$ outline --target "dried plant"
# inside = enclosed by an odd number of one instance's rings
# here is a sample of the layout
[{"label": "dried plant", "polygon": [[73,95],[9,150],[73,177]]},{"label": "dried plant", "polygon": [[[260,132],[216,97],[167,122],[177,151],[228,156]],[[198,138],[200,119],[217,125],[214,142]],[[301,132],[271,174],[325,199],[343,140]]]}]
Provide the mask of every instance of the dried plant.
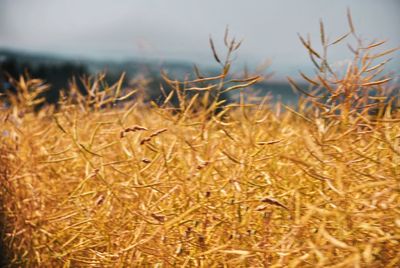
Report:
[{"label": "dried plant", "polygon": [[[225,104],[220,94],[234,90],[244,90],[259,80],[258,76],[240,79],[232,78],[229,73],[233,53],[241,44],[226,36],[227,56],[222,60],[210,38],[214,59],[222,66],[220,76],[204,77],[196,70],[197,79],[180,81],[164,76],[171,90],[165,93],[165,103],[149,105],[134,97],[136,89],[122,88],[123,75],[115,85],[107,85],[102,76],[82,79],[86,93],[81,92],[73,81],[60,98],[57,109],[47,106],[37,112],[32,107],[41,101],[37,98],[45,88],[42,81],[22,78],[15,82],[17,94],[8,93],[7,103],[3,97],[0,115],[0,172],[3,244],[8,254],[9,266],[26,267],[176,267],[398,267],[400,263],[399,247],[400,241],[400,114],[385,103],[389,77],[379,77],[384,64],[371,62],[391,51],[371,53],[381,42],[362,46],[349,17],[352,32],[329,44],[321,22],[322,53],[316,51],[309,40],[301,39],[317,69],[316,77],[301,76],[310,83],[311,91],[300,89],[292,79],[293,86],[305,94],[306,98],[298,107],[271,108],[266,100],[250,105],[242,100],[237,104]],[[354,59],[347,69],[335,72],[328,63],[326,49],[352,35],[360,45],[354,51]],[[177,107],[170,102],[174,94],[179,100]],[[379,106],[378,116],[370,111]]]}]

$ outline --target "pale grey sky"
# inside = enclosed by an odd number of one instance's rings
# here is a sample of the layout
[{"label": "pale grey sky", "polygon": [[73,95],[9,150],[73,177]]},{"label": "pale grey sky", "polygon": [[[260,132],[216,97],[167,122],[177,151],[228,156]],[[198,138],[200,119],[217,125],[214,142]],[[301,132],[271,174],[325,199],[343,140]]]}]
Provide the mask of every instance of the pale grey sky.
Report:
[{"label": "pale grey sky", "polygon": [[[364,38],[372,38],[389,39],[386,48],[400,46],[400,0],[217,0],[141,0],[0,0],[0,47],[73,56],[81,56],[110,59],[142,58],[160,60],[180,60],[205,64],[213,60],[209,49],[208,38],[210,34],[221,45],[225,26],[229,25],[232,33],[238,38],[244,38],[244,42],[239,54],[238,62],[257,63],[269,58],[276,69],[301,68],[308,65],[309,61],[304,49],[298,40],[297,33],[304,34],[310,33],[316,44],[319,40],[319,19],[323,18],[326,28],[327,34],[332,40],[348,30],[346,15],[346,7],[351,8],[356,29]],[[335,60],[346,58],[343,48],[332,49],[331,54]],[[399,68],[398,54],[392,66]]]}]

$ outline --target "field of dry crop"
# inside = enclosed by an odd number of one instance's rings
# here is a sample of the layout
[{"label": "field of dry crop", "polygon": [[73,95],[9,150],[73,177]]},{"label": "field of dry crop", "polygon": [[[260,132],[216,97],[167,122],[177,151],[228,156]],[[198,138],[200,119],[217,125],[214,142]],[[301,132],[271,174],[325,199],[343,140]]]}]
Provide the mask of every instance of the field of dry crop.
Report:
[{"label": "field of dry crop", "polygon": [[[362,44],[350,22],[350,34],[328,43],[321,23],[321,40],[323,51],[316,51],[309,40],[300,38],[319,72],[315,77],[302,76],[311,86],[307,89],[300,89],[291,78],[292,86],[305,96],[296,108],[270,103],[267,98],[255,101],[246,101],[246,90],[261,79],[258,75],[238,78],[230,75],[231,56],[240,45],[226,36],[227,55],[223,60],[210,41],[215,58],[221,65],[221,75],[214,77],[202,77],[198,70],[194,80],[178,81],[165,75],[169,88],[162,90],[163,102],[155,104],[142,101],[135,90],[121,87],[121,80],[114,85],[106,85],[100,76],[85,80],[87,92],[82,93],[73,85],[61,96],[57,107],[46,105],[38,111],[33,108],[41,102],[40,93],[48,88],[41,80],[22,77],[12,82],[18,91],[2,98],[0,116],[0,166],[2,243],[10,265],[17,267],[340,267],[400,267],[400,122],[399,99],[389,92],[393,87],[388,76],[380,76],[384,66],[383,58],[391,51],[379,51],[380,43]],[[344,70],[332,71],[326,59],[326,48],[347,38],[355,39],[354,58]],[[227,92],[239,92],[239,103],[224,103],[219,94]]]}]

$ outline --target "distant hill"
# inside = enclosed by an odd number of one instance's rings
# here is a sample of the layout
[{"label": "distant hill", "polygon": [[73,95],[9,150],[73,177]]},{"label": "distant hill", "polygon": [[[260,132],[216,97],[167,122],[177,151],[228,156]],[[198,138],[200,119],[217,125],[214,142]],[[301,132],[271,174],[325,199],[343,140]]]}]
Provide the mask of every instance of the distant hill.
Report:
[{"label": "distant hill", "polygon": [[[4,91],[7,86],[5,72],[15,78],[27,71],[33,77],[43,79],[51,85],[51,90],[46,97],[49,102],[54,102],[58,97],[60,90],[68,87],[68,81],[73,77],[79,77],[83,75],[91,75],[102,72],[106,72],[108,81],[113,84],[120,76],[124,71],[128,81],[139,74],[143,75],[153,81],[150,85],[151,91],[149,94],[152,98],[157,98],[160,92],[158,87],[162,81],[160,73],[161,69],[166,70],[171,77],[183,79],[186,76],[193,73],[193,65],[183,62],[166,62],[162,63],[147,61],[130,60],[124,61],[103,61],[87,59],[73,59],[56,56],[8,50],[0,50],[0,91]],[[282,101],[292,103],[297,100],[297,96],[293,92],[289,84],[285,82],[277,82],[264,81],[254,87],[263,95],[271,92],[276,100],[279,95]],[[212,68],[207,68],[202,72],[206,75],[215,75],[218,71]]]}]

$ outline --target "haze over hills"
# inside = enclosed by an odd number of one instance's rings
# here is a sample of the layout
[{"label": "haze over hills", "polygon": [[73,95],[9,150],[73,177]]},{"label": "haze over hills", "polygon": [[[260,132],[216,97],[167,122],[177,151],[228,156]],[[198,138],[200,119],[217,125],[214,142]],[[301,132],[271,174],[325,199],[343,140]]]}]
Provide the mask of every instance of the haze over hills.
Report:
[{"label": "haze over hills", "polygon": [[[233,66],[239,73],[247,63],[251,68],[267,59],[272,59],[271,71],[275,72],[275,76],[257,86],[264,92],[270,91],[275,95],[281,95],[284,101],[297,99],[287,83],[286,77],[299,78],[298,70],[312,76],[315,74],[313,65],[306,50],[299,40],[297,33],[303,36],[309,35],[315,48],[320,52],[320,30],[319,19],[324,21],[326,39],[333,41],[349,31],[346,9],[351,10],[353,23],[359,36],[368,43],[374,40],[387,40],[382,49],[390,49],[399,45],[400,37],[397,25],[400,25],[400,18],[398,14],[400,0],[386,0],[384,4],[374,0],[357,0],[335,1],[328,4],[323,1],[311,0],[306,3],[293,0],[270,1],[260,0],[255,1],[250,5],[243,0],[219,1],[204,0],[200,2],[179,0],[170,1],[151,0],[147,1],[129,0],[113,1],[99,0],[74,0],[62,1],[42,0],[30,1],[0,0],[0,45],[1,55],[14,59],[14,74],[22,72],[25,65],[31,66],[33,74],[46,79],[54,88],[65,87],[70,75],[85,73],[93,74],[106,69],[110,81],[115,81],[123,71],[130,78],[140,73],[153,78],[152,90],[158,93],[161,68],[167,69],[171,77],[183,77],[192,72],[193,63],[200,64],[205,73],[217,72],[207,43],[210,35],[214,38],[216,50],[222,54],[225,50],[223,43],[224,32],[227,26],[231,36],[243,40],[237,59]],[[329,60],[338,70],[342,70],[352,56],[346,44],[356,41],[350,36],[347,41],[329,48]],[[399,80],[400,68],[399,58],[400,52],[393,52],[393,58],[384,69],[394,73],[393,80]],[[44,53],[33,53],[38,50]]]},{"label": "haze over hills", "polygon": [[[126,74],[127,81],[139,75],[149,78],[152,82],[149,86],[149,95],[156,97],[160,94],[159,87],[162,80],[161,75],[161,70],[166,71],[170,77],[175,78],[182,79],[193,74],[193,64],[180,61],[166,61],[162,62],[147,60],[105,60],[85,58],[78,59],[70,57],[65,57],[53,55],[2,49],[0,52],[0,73],[6,72],[15,77],[27,71],[34,77],[43,79],[51,85],[53,91],[57,91],[68,86],[68,82],[73,76],[92,75],[104,72],[107,74],[107,80],[111,83],[116,82],[122,73]],[[287,81],[275,79],[266,79],[254,87],[263,95],[271,92],[274,97],[288,103],[292,103],[297,100],[297,95],[293,91]],[[214,66],[201,66],[202,73],[205,75],[216,75],[220,71]],[[55,94],[49,101],[55,100],[58,94]],[[3,76],[3,83],[5,79]]]},{"label": "haze over hills", "polygon": [[[109,1],[105,0],[34,0],[0,0],[0,47],[75,56],[88,56],[100,59],[126,59],[134,55],[153,60],[187,60],[202,64],[209,64],[212,60],[207,41],[210,34],[215,40],[217,51],[222,52],[224,31],[228,24],[232,36],[244,40],[239,52],[238,61],[240,65],[245,62],[251,65],[260,63],[265,59],[272,59],[277,76],[295,75],[298,69],[304,70],[312,65],[296,33],[305,36],[309,33],[314,46],[319,44],[319,20],[323,19],[327,38],[332,41],[346,33],[349,29],[346,16],[347,7],[352,11],[354,25],[359,35],[368,40],[387,40],[387,48],[397,47],[400,43],[399,27],[400,21],[398,14],[400,6],[400,0],[377,1],[373,0],[354,0],[330,1],[310,0],[306,2],[293,0],[253,0],[250,6],[246,1],[233,0],[227,1],[214,1],[210,0],[196,1],[175,0],[171,1],[150,0],[146,1],[132,0]],[[346,45],[332,48],[329,52],[329,57],[333,61],[346,59]],[[399,65],[398,55],[392,64]]]}]

